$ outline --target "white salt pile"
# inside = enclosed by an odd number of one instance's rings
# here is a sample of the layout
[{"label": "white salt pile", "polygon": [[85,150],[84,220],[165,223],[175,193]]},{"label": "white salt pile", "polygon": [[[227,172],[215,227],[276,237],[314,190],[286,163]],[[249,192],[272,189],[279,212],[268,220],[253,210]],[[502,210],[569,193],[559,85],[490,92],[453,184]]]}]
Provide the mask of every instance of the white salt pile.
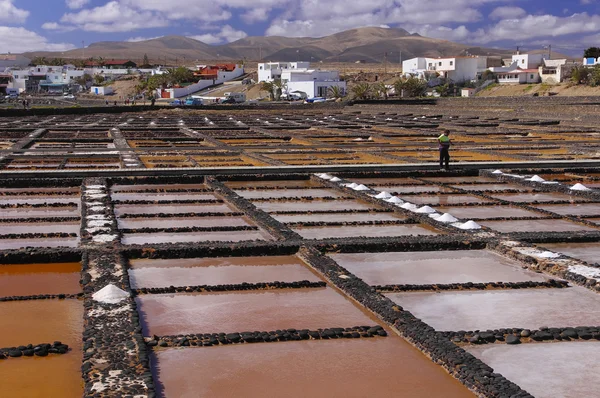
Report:
[{"label": "white salt pile", "polygon": [[323,174],[317,174],[316,176],[322,179],[330,180],[333,177],[325,173],[321,173]]},{"label": "white salt pile", "polygon": [[577,183],[571,187],[570,188],[571,190],[580,191],[588,191],[591,189],[587,187],[580,183]]},{"label": "white salt pile", "polygon": [[437,218],[436,219],[436,220],[441,222],[448,223],[456,222],[459,220],[453,216],[449,213],[446,213],[441,216]]},{"label": "white salt pile", "polygon": [[534,175],[533,177],[526,179],[526,181],[539,182],[544,182],[545,180],[537,175]]},{"label": "white salt pile", "polygon": [[358,185],[357,186],[353,188],[351,188],[357,191],[367,191],[371,189],[366,186],[362,184]]},{"label": "white salt pile", "polygon": [[380,199],[388,199],[392,197],[392,196],[389,192],[385,191],[383,191],[381,192],[375,196],[375,198]]},{"label": "white salt pile", "polygon": [[560,254],[549,251],[545,251],[540,253],[536,253],[532,254],[536,257],[541,258],[556,258],[560,257]]},{"label": "white salt pile", "polygon": [[340,182],[341,180],[341,179],[337,177],[334,177],[329,180],[332,182]]},{"label": "white salt pile", "polygon": [[409,202],[407,202],[400,206],[400,207],[407,210],[413,211],[417,209],[418,207],[418,206]]},{"label": "white salt pile", "polygon": [[491,173],[493,174],[502,174],[504,173],[500,170],[496,170]]},{"label": "white salt pile", "polygon": [[442,215],[440,214],[436,212],[436,213],[429,214],[429,217],[433,219],[436,219],[440,217]]},{"label": "white salt pile", "polygon": [[389,202],[387,203],[399,204],[403,204],[404,202],[403,200],[396,196],[393,196],[385,201]]},{"label": "white salt pile", "polygon": [[483,228],[481,226],[475,222],[471,220],[470,220],[466,222],[456,226],[460,229],[467,230],[475,230]]},{"label": "white salt pile", "polygon": [[103,288],[92,295],[92,297],[95,301],[110,304],[116,304],[124,300],[129,297],[128,293],[112,284],[109,284]]},{"label": "white salt pile", "polygon": [[429,206],[424,206],[422,207],[417,209],[415,213],[430,214],[436,213],[436,210],[432,208]]},{"label": "white salt pile", "polygon": [[350,184],[345,184],[346,187],[353,189],[357,187],[359,185],[355,183],[348,183]]}]

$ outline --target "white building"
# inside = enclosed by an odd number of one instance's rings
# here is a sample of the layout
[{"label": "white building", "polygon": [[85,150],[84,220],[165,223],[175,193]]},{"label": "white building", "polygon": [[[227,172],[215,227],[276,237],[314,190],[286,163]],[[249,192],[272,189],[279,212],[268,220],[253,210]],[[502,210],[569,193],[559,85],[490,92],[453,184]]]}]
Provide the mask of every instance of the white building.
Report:
[{"label": "white building", "polygon": [[92,94],[105,96],[106,95],[110,95],[114,93],[114,92],[111,86],[92,86],[90,90],[91,95]]},{"label": "white building", "polygon": [[522,69],[518,67],[516,62],[509,67],[495,68],[489,68],[496,74],[499,84],[531,84],[540,82],[540,73],[538,68],[526,69]]},{"label": "white building", "polygon": [[543,83],[556,84],[561,82],[565,80],[568,75],[575,65],[575,63],[567,64],[567,59],[548,60],[544,59],[542,65],[538,67],[541,80]]},{"label": "white building", "polygon": [[258,82],[264,82],[262,81],[271,82],[277,79],[281,79],[282,73],[288,70],[305,70],[310,68],[310,62],[269,62],[267,63],[258,63]]},{"label": "white building", "polygon": [[545,56],[544,54],[522,54],[518,53],[512,56],[512,63],[517,63],[517,66],[522,69],[529,69],[538,68],[542,63]]},{"label": "white building", "polygon": [[29,65],[31,61],[30,59],[18,54],[0,54],[0,70],[4,70],[6,68],[14,68],[25,67]]},{"label": "white building", "polygon": [[413,58],[402,62],[402,71],[405,76],[413,76],[421,78],[428,76],[436,77],[439,76],[457,82],[461,82],[475,80],[478,74],[486,69],[487,65],[487,57],[473,56],[462,56],[458,57],[432,58],[421,57]]},{"label": "white building", "polygon": [[600,65],[600,57],[596,58],[583,58],[583,66],[593,66]]}]

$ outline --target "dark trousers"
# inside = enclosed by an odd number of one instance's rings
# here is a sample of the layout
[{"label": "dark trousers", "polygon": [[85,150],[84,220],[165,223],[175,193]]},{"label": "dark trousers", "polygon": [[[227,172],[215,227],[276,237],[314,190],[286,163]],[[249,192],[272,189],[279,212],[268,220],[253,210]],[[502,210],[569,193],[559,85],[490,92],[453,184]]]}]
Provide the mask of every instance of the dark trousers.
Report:
[{"label": "dark trousers", "polygon": [[440,155],[439,160],[440,164],[440,168],[444,168],[449,171],[449,163],[450,159],[449,148],[445,147],[447,148],[440,148]]}]

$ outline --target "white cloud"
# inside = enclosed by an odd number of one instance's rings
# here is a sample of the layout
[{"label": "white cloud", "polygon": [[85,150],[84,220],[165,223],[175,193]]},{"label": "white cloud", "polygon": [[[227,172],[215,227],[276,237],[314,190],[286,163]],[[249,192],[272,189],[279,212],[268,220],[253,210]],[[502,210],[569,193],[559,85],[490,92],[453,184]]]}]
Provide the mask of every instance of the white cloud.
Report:
[{"label": "white cloud", "polygon": [[91,1],[89,0],[66,0],[66,4],[68,8],[73,9],[79,9],[83,7],[89,3]]},{"label": "white cloud", "polygon": [[242,20],[246,23],[250,24],[267,20],[269,17],[269,13],[268,9],[262,8],[255,8],[248,11],[241,15]]},{"label": "white cloud", "polygon": [[103,32],[126,32],[144,28],[152,28],[168,26],[168,21],[161,17],[149,12],[140,12],[124,5],[116,1],[111,1],[102,6],[83,10],[76,13],[68,13],[62,16],[60,21],[65,24],[79,28],[86,31]]},{"label": "white cloud", "polygon": [[13,0],[0,0],[0,23],[20,24],[25,22],[30,13],[29,11],[22,9],[17,8],[13,3]]},{"label": "white cloud", "polygon": [[139,36],[135,37],[132,37],[127,39],[126,42],[135,42],[146,41],[156,39],[163,37],[164,36],[146,37]]},{"label": "white cloud", "polygon": [[246,33],[240,30],[236,30],[229,25],[225,25],[219,32],[213,33],[208,33],[199,35],[187,36],[191,38],[203,42],[207,44],[219,44],[232,42],[243,38],[248,37]]},{"label": "white cloud", "polygon": [[523,9],[519,7],[511,6],[504,6],[495,8],[489,15],[489,18],[493,20],[499,20],[513,18],[518,18],[527,15],[527,12]]},{"label": "white cloud", "polygon": [[36,33],[21,27],[12,27],[0,26],[0,36],[3,40],[0,40],[0,53],[13,52],[44,51],[65,51],[75,48],[74,44],[66,43],[50,43],[46,38],[41,36]]},{"label": "white cloud", "polygon": [[65,32],[72,31],[76,29],[74,26],[67,26],[61,25],[55,22],[47,22],[41,25],[42,29],[54,31],[59,32]]}]

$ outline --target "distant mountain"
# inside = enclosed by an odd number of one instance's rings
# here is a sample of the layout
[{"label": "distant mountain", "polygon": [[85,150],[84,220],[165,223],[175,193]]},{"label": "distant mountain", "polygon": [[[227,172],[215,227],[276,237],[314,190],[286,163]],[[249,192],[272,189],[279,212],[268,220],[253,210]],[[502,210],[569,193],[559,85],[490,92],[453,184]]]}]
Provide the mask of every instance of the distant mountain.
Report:
[{"label": "distant mountain", "polygon": [[387,62],[398,63],[401,58],[405,60],[418,56],[426,56],[435,57],[439,56],[468,55],[510,56],[511,52],[507,50],[472,47],[444,40],[428,38],[397,28],[364,27],[350,30],[319,38],[302,37],[298,38],[273,36],[247,37],[225,45],[214,46],[183,36],[167,36],[144,41],[132,42],[96,42],[83,49],[77,49],[64,52],[39,52],[25,53],[30,57],[40,56],[69,58],[96,57],[123,59],[141,60],[146,53],[152,62],[159,62],[165,58],[172,63],[176,58],[180,60],[231,60],[236,61],[244,58],[248,60],[285,61],[306,60],[304,61],[353,62],[361,60],[369,62],[383,62],[387,57]]}]

